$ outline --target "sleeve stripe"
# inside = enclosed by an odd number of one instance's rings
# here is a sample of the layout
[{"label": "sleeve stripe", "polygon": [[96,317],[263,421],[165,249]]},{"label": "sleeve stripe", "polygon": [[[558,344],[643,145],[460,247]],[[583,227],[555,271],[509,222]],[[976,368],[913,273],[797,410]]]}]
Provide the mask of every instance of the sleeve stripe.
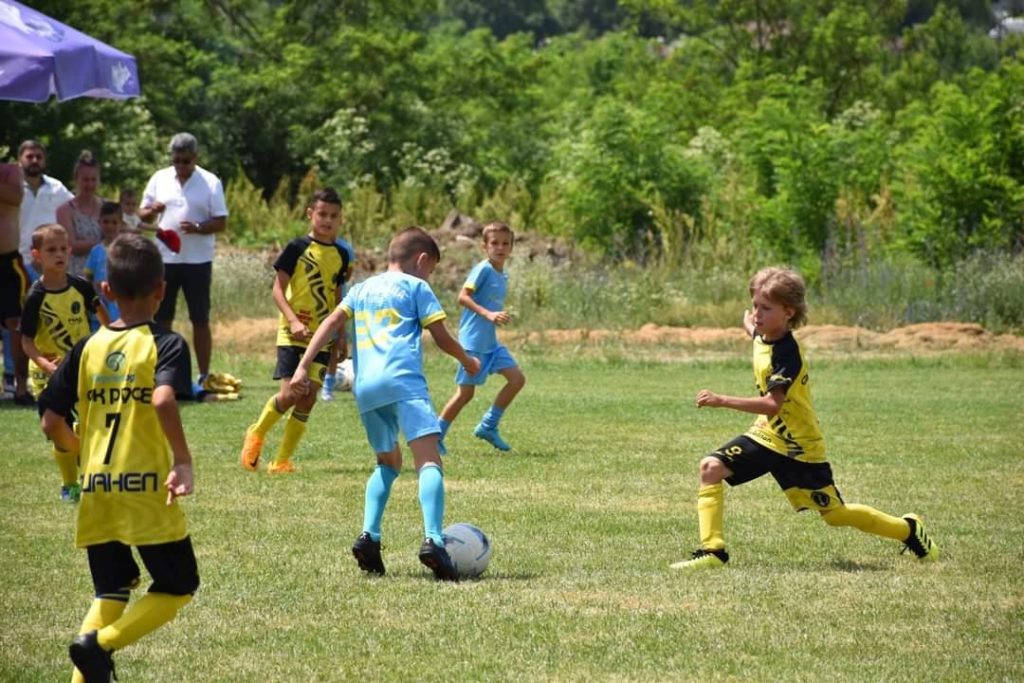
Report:
[{"label": "sleeve stripe", "polygon": [[440,320],[446,319],[446,313],[442,310],[421,320],[421,326],[426,327]]}]

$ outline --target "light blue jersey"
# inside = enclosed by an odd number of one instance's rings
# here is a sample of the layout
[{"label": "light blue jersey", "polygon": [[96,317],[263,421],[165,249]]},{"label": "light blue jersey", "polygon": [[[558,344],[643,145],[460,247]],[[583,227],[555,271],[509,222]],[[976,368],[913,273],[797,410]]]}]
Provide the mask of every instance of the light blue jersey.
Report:
[{"label": "light blue jersey", "polygon": [[[488,259],[484,259],[471,270],[462,288],[471,291],[471,298],[479,305],[491,311],[500,311],[504,310],[508,284],[508,275],[503,271],[496,270]],[[464,307],[461,313],[459,331],[459,343],[468,351],[480,354],[489,352],[498,346],[497,333],[497,326],[479,314]]]},{"label": "light blue jersey", "polygon": [[403,273],[390,271],[370,278],[354,286],[339,305],[355,323],[355,350],[354,355],[355,381],[353,389],[360,414],[398,401],[429,398],[428,386],[422,368],[422,332],[424,328],[447,317],[427,281]]},{"label": "light blue jersey", "polygon": [[120,319],[119,309],[115,301],[103,297],[100,286],[101,282],[107,280],[107,249],[104,243],[100,242],[92,248],[87,258],[84,268],[84,274],[92,280],[95,291],[99,294],[103,305],[107,311],[111,322]]}]

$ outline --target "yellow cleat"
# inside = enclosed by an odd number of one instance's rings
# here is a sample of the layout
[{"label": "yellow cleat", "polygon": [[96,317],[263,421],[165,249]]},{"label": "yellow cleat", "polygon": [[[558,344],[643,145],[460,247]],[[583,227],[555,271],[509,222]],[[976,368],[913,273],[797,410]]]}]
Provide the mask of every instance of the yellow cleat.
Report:
[{"label": "yellow cleat", "polygon": [[702,549],[695,550],[690,559],[674,563],[670,565],[670,569],[679,570],[715,569],[724,567],[729,559],[729,555],[724,549],[712,550]]},{"label": "yellow cleat", "polygon": [[249,427],[246,432],[245,438],[240,457],[240,463],[243,468],[249,471],[255,471],[257,470],[264,439],[253,431],[253,427]]},{"label": "yellow cleat", "polygon": [[920,561],[933,562],[939,558],[940,550],[938,546],[926,532],[923,520],[918,514],[908,513],[902,517],[908,522],[911,530],[909,536],[904,542],[905,547],[903,552],[910,550]]},{"label": "yellow cleat", "polygon": [[267,470],[268,474],[287,474],[294,473],[296,469],[293,463],[289,460],[279,463],[275,461],[269,464]]}]

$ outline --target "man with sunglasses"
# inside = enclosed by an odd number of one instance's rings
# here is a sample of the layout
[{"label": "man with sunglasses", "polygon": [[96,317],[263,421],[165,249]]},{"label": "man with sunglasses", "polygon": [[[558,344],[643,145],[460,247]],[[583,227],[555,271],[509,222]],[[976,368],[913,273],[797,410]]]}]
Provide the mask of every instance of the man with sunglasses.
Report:
[{"label": "man with sunglasses", "polygon": [[210,294],[216,235],[226,229],[228,213],[222,183],[216,175],[197,165],[198,143],[193,135],[183,132],[172,136],[169,147],[171,166],[156,171],[146,185],[138,216],[144,222],[157,222],[159,228],[177,232],[180,236],[180,252],[174,253],[162,243],[158,243],[165,265],[166,293],[154,320],[160,325],[170,330],[175,317],[176,302],[179,289],[183,290],[193,330],[193,341],[199,373],[198,384],[202,385],[210,369],[212,338],[210,323]]}]

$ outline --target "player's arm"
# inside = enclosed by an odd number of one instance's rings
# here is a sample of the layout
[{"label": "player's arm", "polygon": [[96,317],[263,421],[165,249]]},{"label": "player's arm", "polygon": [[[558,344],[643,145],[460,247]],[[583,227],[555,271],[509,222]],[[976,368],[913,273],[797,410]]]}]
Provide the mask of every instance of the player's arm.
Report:
[{"label": "player's arm", "polygon": [[785,387],[777,386],[770,390],[765,396],[757,397],[739,397],[717,394],[706,389],[702,389],[696,396],[696,404],[698,408],[703,407],[728,408],[743,412],[773,416],[780,411],[785,400]]},{"label": "player's arm", "polygon": [[155,388],[153,396],[153,405],[165,436],[171,448],[173,459],[173,465],[165,482],[168,491],[167,502],[169,506],[176,497],[192,494],[194,487],[192,468],[192,459],[184,433],[174,389],[171,385],[160,385]]},{"label": "player's arm", "polygon": [[322,322],[310,340],[297,368],[294,372],[289,385],[303,394],[308,387],[308,372],[313,361],[322,348],[339,330],[343,330],[348,320],[348,315],[344,308],[339,306]]},{"label": "player's arm", "polygon": [[19,164],[2,164],[0,167],[0,203],[15,207],[20,206],[23,198],[23,187],[21,170]]},{"label": "player's arm", "polygon": [[478,359],[468,355],[459,342],[450,335],[442,319],[429,324],[426,328],[429,332],[437,346],[445,353],[459,361],[469,374],[474,375],[480,371],[480,363]]},{"label": "player's arm", "polygon": [[500,326],[506,324],[510,321],[510,317],[507,311],[491,311],[475,301],[472,297],[472,290],[467,287],[463,287],[460,292],[458,299],[458,303],[469,310],[483,317],[492,323]]},{"label": "player's arm", "polygon": [[298,318],[287,299],[286,294],[291,275],[282,270],[277,270],[272,290],[272,295],[276,305],[288,323],[291,336],[299,341],[306,341],[310,336],[309,328]]},{"label": "player's arm", "polygon": [[41,427],[43,431],[59,449],[72,453],[78,453],[80,449],[80,439],[73,429],[67,424],[66,416],[72,415],[78,398],[76,389],[82,351],[86,340],[84,339],[76,343],[57,368],[39,398],[39,407],[42,412]]},{"label": "player's arm", "polygon": [[56,371],[57,365],[53,362],[47,359],[39,350],[34,341],[34,337],[29,337],[22,333],[22,348],[26,356],[48,375],[52,375]]}]

